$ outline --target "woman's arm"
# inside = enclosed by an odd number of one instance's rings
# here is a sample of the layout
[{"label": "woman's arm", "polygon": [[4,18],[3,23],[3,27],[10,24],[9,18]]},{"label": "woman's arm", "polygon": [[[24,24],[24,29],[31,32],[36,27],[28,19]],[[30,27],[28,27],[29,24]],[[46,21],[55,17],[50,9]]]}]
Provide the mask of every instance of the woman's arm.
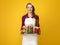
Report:
[{"label": "woman's arm", "polygon": [[21,34],[24,34],[22,32],[24,31],[22,30],[26,28],[24,23],[25,19],[24,15],[23,17],[22,15],[22,23],[20,31]]},{"label": "woman's arm", "polygon": [[41,33],[40,28],[39,22],[39,18],[40,17],[36,16],[36,23],[35,27],[38,31],[37,34],[40,34]]}]

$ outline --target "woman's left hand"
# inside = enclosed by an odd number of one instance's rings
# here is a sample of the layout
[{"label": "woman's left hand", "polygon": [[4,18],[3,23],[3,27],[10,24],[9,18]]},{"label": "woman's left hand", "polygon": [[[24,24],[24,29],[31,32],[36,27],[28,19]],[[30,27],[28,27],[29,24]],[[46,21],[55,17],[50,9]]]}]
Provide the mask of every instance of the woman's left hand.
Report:
[{"label": "woman's left hand", "polygon": [[39,27],[37,26],[34,27],[37,29],[39,29]]}]

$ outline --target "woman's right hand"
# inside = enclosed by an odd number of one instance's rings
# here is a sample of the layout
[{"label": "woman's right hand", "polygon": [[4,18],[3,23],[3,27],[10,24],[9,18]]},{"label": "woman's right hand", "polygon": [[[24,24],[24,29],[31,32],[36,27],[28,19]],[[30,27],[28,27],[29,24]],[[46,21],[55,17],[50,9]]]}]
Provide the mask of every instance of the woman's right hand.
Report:
[{"label": "woman's right hand", "polygon": [[26,26],[21,27],[24,29],[26,29]]},{"label": "woman's right hand", "polygon": [[22,26],[23,30],[20,30],[20,34],[24,34],[26,31],[25,32],[26,27],[24,26]]}]

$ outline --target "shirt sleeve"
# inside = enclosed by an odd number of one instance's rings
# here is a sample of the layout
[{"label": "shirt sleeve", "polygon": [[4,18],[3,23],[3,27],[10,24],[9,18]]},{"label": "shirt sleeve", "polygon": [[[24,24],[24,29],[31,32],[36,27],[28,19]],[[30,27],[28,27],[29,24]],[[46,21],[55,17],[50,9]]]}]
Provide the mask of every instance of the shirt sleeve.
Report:
[{"label": "shirt sleeve", "polygon": [[39,31],[36,33],[40,34],[41,33],[40,29],[39,18],[40,17],[36,16],[36,22],[35,26],[37,26]]},{"label": "shirt sleeve", "polygon": [[25,19],[23,15],[22,17],[22,21],[21,30],[23,30],[23,28],[22,28],[25,24],[24,23]]}]

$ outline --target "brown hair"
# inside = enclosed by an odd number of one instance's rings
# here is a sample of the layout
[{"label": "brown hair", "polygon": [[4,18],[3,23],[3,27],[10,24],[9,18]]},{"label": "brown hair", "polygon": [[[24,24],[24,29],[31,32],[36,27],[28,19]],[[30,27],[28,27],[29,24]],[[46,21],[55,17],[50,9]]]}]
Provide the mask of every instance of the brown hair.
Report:
[{"label": "brown hair", "polygon": [[34,16],[35,12],[34,14],[35,8],[34,7],[31,3],[27,3],[26,7],[26,9],[28,5],[31,5],[33,9],[32,13],[33,13]]}]

